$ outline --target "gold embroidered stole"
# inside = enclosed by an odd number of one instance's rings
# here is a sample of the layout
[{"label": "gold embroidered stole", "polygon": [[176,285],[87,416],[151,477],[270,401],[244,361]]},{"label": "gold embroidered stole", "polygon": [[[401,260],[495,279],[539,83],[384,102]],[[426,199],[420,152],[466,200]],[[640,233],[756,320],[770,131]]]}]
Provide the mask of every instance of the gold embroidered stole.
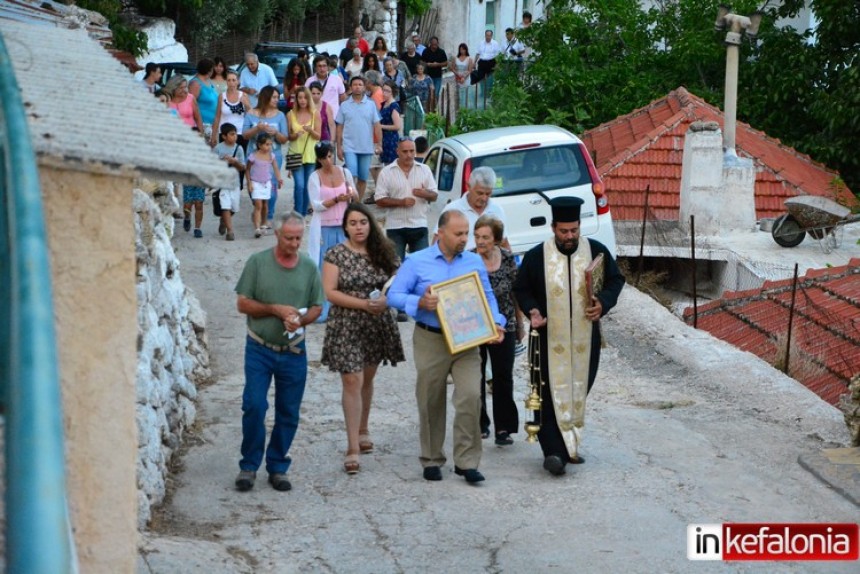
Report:
[{"label": "gold embroidered stole", "polygon": [[570,456],[575,458],[582,437],[588,380],[592,326],[585,316],[585,295],[586,291],[585,270],[591,262],[591,249],[587,239],[580,239],[577,251],[569,258],[558,250],[553,237],[544,242],[544,262],[547,302],[547,322],[548,373],[557,423]]}]

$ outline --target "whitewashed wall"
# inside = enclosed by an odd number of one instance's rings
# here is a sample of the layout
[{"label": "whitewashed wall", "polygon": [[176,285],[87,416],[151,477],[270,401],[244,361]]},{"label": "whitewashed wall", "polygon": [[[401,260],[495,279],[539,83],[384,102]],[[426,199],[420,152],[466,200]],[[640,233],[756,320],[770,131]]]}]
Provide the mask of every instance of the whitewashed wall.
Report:
[{"label": "whitewashed wall", "polygon": [[205,316],[195,296],[182,282],[179,263],[170,241],[174,227],[173,212],[178,208],[170,184],[144,185],[146,191],[135,189],[133,202],[136,236],[138,318],[139,329],[136,420],[138,428],[138,467],[139,527],[143,528],[150,519],[152,505],[160,503],[165,496],[165,482],[171,458],[181,444],[183,432],[195,419],[196,385],[211,378]]}]

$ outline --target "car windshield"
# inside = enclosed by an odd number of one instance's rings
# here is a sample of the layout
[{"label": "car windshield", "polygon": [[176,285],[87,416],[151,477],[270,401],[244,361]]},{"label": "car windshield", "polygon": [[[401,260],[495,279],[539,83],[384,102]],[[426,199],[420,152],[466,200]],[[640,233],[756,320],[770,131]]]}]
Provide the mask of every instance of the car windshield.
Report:
[{"label": "car windshield", "polygon": [[497,178],[494,196],[512,195],[525,192],[546,191],[572,187],[591,183],[590,175],[579,145],[574,144],[562,146],[533,148],[515,151],[508,151],[494,155],[472,158],[472,169],[484,166],[491,167],[495,171]]},{"label": "car windshield", "polygon": [[266,54],[260,56],[260,60],[264,63],[272,67],[278,80],[283,80],[288,63],[297,56],[296,54],[284,53],[279,53],[277,54]]}]

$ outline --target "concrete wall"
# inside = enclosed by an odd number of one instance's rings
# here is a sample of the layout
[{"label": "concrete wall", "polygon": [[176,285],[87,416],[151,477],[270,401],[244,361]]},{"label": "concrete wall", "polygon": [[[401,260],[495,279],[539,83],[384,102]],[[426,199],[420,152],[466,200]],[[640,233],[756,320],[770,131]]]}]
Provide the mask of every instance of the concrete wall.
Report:
[{"label": "concrete wall", "polygon": [[137,441],[135,421],[135,377],[137,369],[137,300],[135,294],[134,230],[130,206],[131,179],[97,175],[42,166],[40,174],[51,260],[67,451],[68,486],[73,533],[83,573],[121,573],[134,571],[137,547],[137,500],[136,481]]}]

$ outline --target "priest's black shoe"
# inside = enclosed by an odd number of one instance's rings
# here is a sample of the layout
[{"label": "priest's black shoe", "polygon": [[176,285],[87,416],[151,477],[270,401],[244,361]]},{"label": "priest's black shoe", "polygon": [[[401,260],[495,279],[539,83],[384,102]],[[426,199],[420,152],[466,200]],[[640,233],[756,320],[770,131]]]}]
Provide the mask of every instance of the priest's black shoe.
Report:
[{"label": "priest's black shoe", "polygon": [[485,480],[485,477],[476,469],[462,469],[455,466],[455,474],[463,476],[468,483],[477,483]]},{"label": "priest's black shoe", "polygon": [[550,455],[544,458],[543,468],[555,476],[559,476],[565,474],[565,463],[561,457],[557,455]]},{"label": "priest's black shoe", "polygon": [[428,466],[423,468],[423,479],[430,481],[441,481],[443,477],[439,466]]}]

